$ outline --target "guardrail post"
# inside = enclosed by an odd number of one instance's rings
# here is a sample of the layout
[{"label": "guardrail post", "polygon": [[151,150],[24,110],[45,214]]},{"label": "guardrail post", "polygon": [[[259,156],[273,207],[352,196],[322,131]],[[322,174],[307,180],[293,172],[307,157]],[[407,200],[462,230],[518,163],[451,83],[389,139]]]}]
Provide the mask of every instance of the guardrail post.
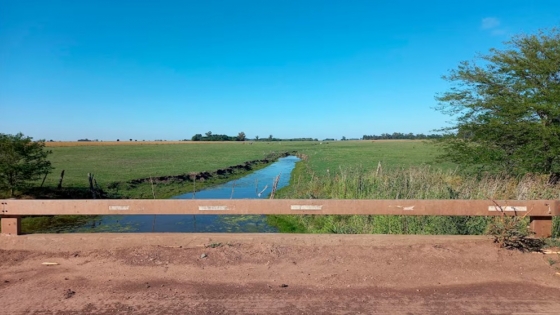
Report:
[{"label": "guardrail post", "polygon": [[552,217],[536,216],[531,216],[530,219],[530,230],[533,232],[536,237],[543,238],[547,238],[552,236],[552,228],[553,224]]},{"label": "guardrail post", "polygon": [[20,235],[21,233],[21,217],[19,216],[4,216],[0,218],[1,224],[1,234],[4,235]]}]

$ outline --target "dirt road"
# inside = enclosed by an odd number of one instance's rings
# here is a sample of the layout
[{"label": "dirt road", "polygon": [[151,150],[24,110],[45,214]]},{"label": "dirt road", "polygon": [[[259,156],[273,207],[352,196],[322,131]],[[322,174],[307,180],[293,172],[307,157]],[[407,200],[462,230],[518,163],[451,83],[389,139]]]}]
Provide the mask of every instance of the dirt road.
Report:
[{"label": "dirt road", "polygon": [[[559,255],[527,254],[498,249],[486,237],[348,235],[195,234],[68,234],[54,235],[0,236],[0,313],[5,314],[560,314],[560,259]],[[56,263],[49,266],[42,263]]]}]

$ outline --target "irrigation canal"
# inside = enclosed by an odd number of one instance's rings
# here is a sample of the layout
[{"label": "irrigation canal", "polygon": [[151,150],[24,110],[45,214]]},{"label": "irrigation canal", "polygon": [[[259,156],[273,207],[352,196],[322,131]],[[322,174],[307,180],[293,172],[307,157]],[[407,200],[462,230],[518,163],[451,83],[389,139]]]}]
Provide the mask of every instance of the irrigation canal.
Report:
[{"label": "irrigation canal", "polygon": [[[116,232],[218,232],[238,233],[254,232],[258,233],[269,232],[278,232],[277,228],[267,224],[265,215],[136,215],[123,215],[119,216],[99,216],[85,223],[77,225],[58,227],[54,230],[40,230],[36,233],[53,233]],[[289,184],[290,176],[296,164],[300,159],[294,156],[289,156],[280,159],[265,168],[256,171],[242,178],[208,189],[193,193],[189,193],[173,197],[175,199],[252,199],[269,198],[275,179],[279,176],[277,189],[283,188]]]}]

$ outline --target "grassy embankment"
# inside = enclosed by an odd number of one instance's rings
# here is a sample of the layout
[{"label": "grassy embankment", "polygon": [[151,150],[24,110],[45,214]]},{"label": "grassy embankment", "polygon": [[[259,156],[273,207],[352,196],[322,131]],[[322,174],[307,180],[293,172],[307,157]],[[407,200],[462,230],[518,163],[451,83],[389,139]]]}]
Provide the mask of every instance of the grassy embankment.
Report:
[{"label": "grassy embankment", "polygon": [[[298,164],[292,175],[291,185],[278,193],[278,198],[306,199],[310,198],[329,199],[512,199],[524,200],[529,199],[560,199],[560,187],[547,184],[548,176],[534,176],[528,175],[522,178],[515,178],[504,176],[484,176],[478,177],[465,175],[453,165],[436,163],[434,158],[437,153],[437,148],[422,142],[380,142],[368,146],[364,143],[344,143],[335,154],[316,153],[316,158],[311,158]],[[307,215],[305,216],[268,216],[269,223],[279,227],[282,232],[330,233],[428,234],[484,234],[488,224],[497,219],[492,217],[430,216],[321,216]],[[555,237],[560,236],[560,220],[555,219]],[[381,161],[381,170],[376,166]]]}]

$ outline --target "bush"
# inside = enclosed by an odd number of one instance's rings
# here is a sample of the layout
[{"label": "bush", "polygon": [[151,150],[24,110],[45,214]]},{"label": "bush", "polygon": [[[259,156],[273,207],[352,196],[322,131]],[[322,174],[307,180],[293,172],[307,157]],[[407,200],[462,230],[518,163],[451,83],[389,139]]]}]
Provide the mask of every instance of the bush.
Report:
[{"label": "bush", "polygon": [[43,175],[48,174],[53,168],[47,158],[51,151],[44,150],[45,144],[45,140],[33,141],[31,137],[25,137],[21,132],[15,135],[0,134],[0,189],[8,190],[10,196],[13,196],[15,189],[19,189],[28,185],[30,181],[38,180]]}]

